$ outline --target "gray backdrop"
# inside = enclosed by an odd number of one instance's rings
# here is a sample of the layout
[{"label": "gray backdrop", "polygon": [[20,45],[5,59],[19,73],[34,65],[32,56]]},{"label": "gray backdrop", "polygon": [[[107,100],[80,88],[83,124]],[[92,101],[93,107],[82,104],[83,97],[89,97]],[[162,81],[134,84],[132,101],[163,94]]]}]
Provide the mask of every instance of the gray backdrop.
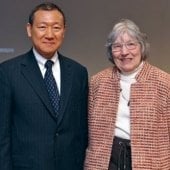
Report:
[{"label": "gray backdrop", "polygon": [[[170,73],[170,66],[169,68],[170,59],[170,0],[56,0],[51,2],[56,2],[65,12],[67,20],[67,30],[64,43],[60,51],[65,55],[78,61],[87,67],[90,75],[91,75],[110,65],[110,63],[107,59],[105,45],[107,36],[115,22],[122,18],[128,18],[136,22],[143,32],[144,32],[148,35],[148,39],[151,45],[151,50],[149,59],[151,63]],[[30,11],[33,7],[41,2],[45,2],[42,0],[1,0],[0,11],[0,19],[1,23],[0,30],[0,62],[30,50],[31,44],[26,34],[26,25]]]}]

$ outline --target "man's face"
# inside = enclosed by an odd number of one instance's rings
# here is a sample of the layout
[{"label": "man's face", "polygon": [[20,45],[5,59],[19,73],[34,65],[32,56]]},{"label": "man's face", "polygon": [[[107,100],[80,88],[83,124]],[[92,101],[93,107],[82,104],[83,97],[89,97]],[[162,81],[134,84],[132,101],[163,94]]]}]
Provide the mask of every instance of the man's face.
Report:
[{"label": "man's face", "polygon": [[28,23],[27,26],[27,31],[28,35],[31,39],[34,47],[44,58],[50,59],[54,54],[60,47],[63,41],[65,32],[65,27],[63,18],[62,14],[58,11],[56,10],[48,11],[42,10],[38,10],[36,13],[35,11],[33,23],[32,25]]}]

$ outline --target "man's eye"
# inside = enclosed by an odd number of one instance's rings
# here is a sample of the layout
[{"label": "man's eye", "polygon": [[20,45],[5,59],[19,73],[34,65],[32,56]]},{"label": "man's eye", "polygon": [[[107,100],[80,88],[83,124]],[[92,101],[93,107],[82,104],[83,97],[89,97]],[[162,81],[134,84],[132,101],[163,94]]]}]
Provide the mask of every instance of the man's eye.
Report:
[{"label": "man's eye", "polygon": [[38,29],[43,30],[47,27],[44,26],[38,26]]},{"label": "man's eye", "polygon": [[52,28],[56,31],[62,30],[61,29],[61,27],[60,27],[57,26]]}]

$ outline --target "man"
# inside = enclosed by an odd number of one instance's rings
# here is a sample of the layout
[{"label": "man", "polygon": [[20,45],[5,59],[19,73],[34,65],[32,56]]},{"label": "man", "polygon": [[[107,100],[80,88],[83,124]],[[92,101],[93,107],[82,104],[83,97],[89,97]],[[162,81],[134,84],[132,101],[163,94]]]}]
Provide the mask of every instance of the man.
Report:
[{"label": "man", "polygon": [[[85,151],[87,144],[87,104],[88,82],[88,77],[86,68],[74,61],[60,54],[58,51],[63,41],[65,32],[65,16],[61,9],[53,3],[44,3],[39,5],[31,12],[27,26],[27,32],[33,43],[33,48],[25,54],[0,64],[0,170],[82,170],[85,155]],[[52,94],[56,93],[57,99],[55,105],[52,100],[47,85],[51,80],[45,81],[47,68],[45,64],[47,60],[51,60],[53,64],[52,69],[53,79],[57,85],[57,91],[53,89]],[[56,105],[58,110],[56,111]]]}]

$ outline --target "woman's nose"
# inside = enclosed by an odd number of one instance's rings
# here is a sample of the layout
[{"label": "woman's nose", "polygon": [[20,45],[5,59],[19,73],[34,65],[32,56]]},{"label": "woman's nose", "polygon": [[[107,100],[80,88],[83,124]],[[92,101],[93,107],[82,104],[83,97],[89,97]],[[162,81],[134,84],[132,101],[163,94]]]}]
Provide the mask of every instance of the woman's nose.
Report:
[{"label": "woman's nose", "polygon": [[127,48],[125,44],[123,44],[121,49],[121,53],[125,55],[125,54],[129,53],[129,50]]}]

